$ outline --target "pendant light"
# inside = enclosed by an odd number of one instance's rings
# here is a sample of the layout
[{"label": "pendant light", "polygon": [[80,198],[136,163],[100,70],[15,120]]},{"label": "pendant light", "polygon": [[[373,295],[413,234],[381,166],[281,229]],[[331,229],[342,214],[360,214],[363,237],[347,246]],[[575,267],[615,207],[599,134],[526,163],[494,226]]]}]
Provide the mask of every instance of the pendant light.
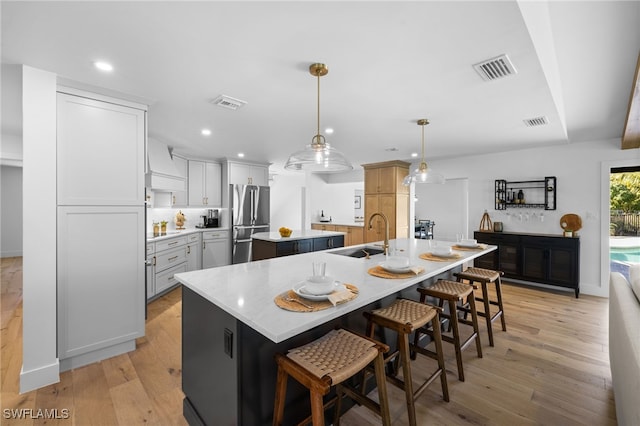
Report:
[{"label": "pendant light", "polygon": [[325,64],[317,63],[310,65],[309,71],[312,75],[317,77],[317,133],[312,139],[311,145],[307,145],[305,149],[291,154],[285,165],[286,170],[308,171],[318,173],[331,173],[348,171],[353,169],[351,163],[345,158],[343,154],[333,148],[325,141],[325,137],[320,134],[320,77],[328,74],[328,69]]},{"label": "pendant light", "polygon": [[416,122],[422,129],[422,155],[421,162],[418,168],[404,178],[403,185],[408,186],[413,182],[418,183],[425,183],[444,184],[445,180],[444,176],[441,174],[428,169],[427,163],[425,162],[424,151],[424,127],[429,124],[428,119],[421,119]]}]

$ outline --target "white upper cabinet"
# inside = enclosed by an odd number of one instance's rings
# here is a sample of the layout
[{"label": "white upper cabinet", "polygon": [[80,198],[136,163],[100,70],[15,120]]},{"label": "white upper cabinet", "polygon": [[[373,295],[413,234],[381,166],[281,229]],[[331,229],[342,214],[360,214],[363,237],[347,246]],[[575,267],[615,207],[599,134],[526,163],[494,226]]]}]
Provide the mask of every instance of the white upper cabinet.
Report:
[{"label": "white upper cabinet", "polygon": [[[184,158],[174,155],[173,161],[178,171],[179,175],[183,177],[188,184],[187,175],[188,177],[188,161]],[[172,191],[172,206],[182,207],[183,206],[187,206],[187,197],[186,184],[184,191]]]},{"label": "white upper cabinet", "polygon": [[57,97],[58,116],[57,121],[57,189],[58,205],[144,205],[144,192],[144,144],[139,142],[145,140],[145,111],[138,109],[61,93]]},{"label": "white upper cabinet", "polygon": [[229,180],[229,184],[246,184],[262,186],[268,186],[268,165],[243,163],[228,161]]},{"label": "white upper cabinet", "polygon": [[218,163],[188,160],[188,206],[195,206],[219,207],[222,205],[221,182],[221,165]]}]

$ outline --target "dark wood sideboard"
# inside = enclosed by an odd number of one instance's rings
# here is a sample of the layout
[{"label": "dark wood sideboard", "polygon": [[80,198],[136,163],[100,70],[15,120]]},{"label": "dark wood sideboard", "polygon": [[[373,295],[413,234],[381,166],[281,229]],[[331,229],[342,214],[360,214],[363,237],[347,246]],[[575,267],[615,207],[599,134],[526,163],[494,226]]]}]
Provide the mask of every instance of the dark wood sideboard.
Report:
[{"label": "dark wood sideboard", "polygon": [[491,232],[475,231],[474,238],[479,242],[498,246],[497,250],[475,259],[474,265],[478,267],[503,271],[505,277],[524,281],[541,283],[574,289],[576,298],[579,296],[580,270],[580,239],[576,237],[569,238],[557,235],[537,234],[526,234],[499,232]]}]

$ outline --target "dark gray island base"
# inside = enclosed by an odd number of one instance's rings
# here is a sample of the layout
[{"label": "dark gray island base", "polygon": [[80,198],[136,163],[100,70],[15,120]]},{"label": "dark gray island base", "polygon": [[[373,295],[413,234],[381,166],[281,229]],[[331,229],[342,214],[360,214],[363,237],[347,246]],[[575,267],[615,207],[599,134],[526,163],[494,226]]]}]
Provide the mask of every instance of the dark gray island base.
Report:
[{"label": "dark gray island base", "polygon": [[[183,415],[190,426],[201,425],[272,425],[272,420],[277,368],[274,359],[275,352],[285,353],[289,349],[302,345],[320,337],[338,325],[364,334],[366,324],[362,312],[391,304],[398,296],[418,300],[417,284],[394,294],[277,344],[262,335],[186,287],[182,286],[182,386],[185,396],[183,404]],[[309,391],[291,379],[288,383],[284,424],[297,424],[310,414]],[[395,336],[391,333],[377,338],[395,348]],[[458,271],[459,267],[444,274],[427,279],[427,283],[440,278],[451,278],[451,273]],[[342,405],[345,411],[353,405],[346,398]],[[330,409],[326,414],[327,422],[332,421],[332,413]]]},{"label": "dark gray island base", "polygon": [[[495,250],[495,246],[460,252],[450,259],[439,261],[426,261],[419,256],[431,250],[430,241],[411,239],[391,240],[392,248],[408,258],[411,265],[425,269],[421,274],[398,279],[379,278],[368,273],[370,268],[376,267],[386,260],[383,254],[360,258],[346,256],[341,248],[175,274],[175,278],[182,283],[182,389],[185,395],[183,406],[184,416],[190,425],[236,425],[259,426],[272,424],[277,368],[274,355],[313,341],[339,326],[363,334],[367,328],[362,312],[390,305],[398,296],[418,301],[417,286],[427,286],[439,278],[451,279],[453,274],[476,258]],[[315,312],[294,312],[282,309],[274,303],[274,297],[289,290],[310,274],[312,262],[326,261],[328,275],[343,283],[350,283],[358,288],[358,296],[346,303]],[[296,424],[310,415],[309,392],[294,380],[288,380],[284,424]],[[386,335],[376,335],[379,340],[395,348],[396,336],[388,330]],[[351,401],[345,398],[343,408],[349,409]],[[329,423],[333,419],[328,411],[326,418]],[[454,243],[441,241],[440,245],[450,245]]]}]

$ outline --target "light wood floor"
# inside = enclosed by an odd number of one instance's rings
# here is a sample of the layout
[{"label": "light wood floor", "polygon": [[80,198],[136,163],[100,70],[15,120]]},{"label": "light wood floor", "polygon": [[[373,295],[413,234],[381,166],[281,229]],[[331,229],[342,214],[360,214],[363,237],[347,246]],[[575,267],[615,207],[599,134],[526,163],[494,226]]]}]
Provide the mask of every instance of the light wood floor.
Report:
[{"label": "light wood floor", "polygon": [[[484,358],[476,358],[473,345],[463,352],[466,379],[464,383],[458,381],[451,345],[446,344],[450,402],[442,402],[439,382],[434,383],[418,400],[417,416],[420,425],[526,425],[533,424],[556,425],[616,425],[608,357],[608,305],[606,299],[582,295],[577,301],[571,292],[556,292],[507,284],[503,287],[508,332],[496,331],[496,347],[489,347],[485,327],[481,324]],[[1,298],[1,403],[0,424],[5,425],[154,425],[183,425],[181,381],[181,302],[179,289],[149,304],[146,337],[139,340],[136,351],[61,374],[59,383],[22,395],[18,394],[22,354],[22,258],[3,258],[2,263]],[[69,409],[70,419],[5,419],[4,409]],[[395,426],[407,424],[403,392],[389,385],[392,414]],[[349,411],[341,420],[344,425],[376,425],[380,421],[361,406]],[[432,361],[419,358],[413,365],[416,381],[431,366]]]}]

